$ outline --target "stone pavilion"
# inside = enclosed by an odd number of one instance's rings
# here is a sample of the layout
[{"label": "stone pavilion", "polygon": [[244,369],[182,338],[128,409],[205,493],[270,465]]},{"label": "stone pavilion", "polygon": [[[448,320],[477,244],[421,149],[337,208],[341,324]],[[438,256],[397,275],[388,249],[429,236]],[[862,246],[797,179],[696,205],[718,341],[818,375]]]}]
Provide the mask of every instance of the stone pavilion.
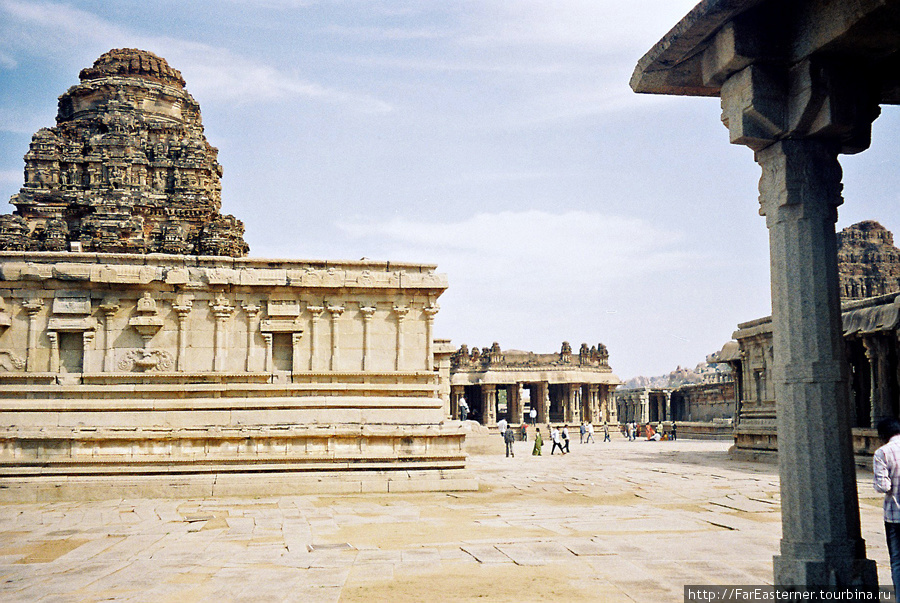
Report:
[{"label": "stone pavilion", "polygon": [[452,416],[458,416],[460,398],[464,396],[470,409],[470,418],[488,426],[496,425],[502,418],[514,425],[522,424],[533,407],[537,412],[536,422],[543,423],[547,422],[577,424],[583,422],[598,423],[616,421],[616,408],[610,401],[610,392],[622,382],[613,374],[608,361],[608,352],[605,344],[589,347],[583,343],[578,353],[574,353],[569,342],[563,342],[559,353],[543,354],[513,350],[502,351],[496,342],[489,348],[481,349],[464,345],[451,357],[451,393],[450,408]]}]

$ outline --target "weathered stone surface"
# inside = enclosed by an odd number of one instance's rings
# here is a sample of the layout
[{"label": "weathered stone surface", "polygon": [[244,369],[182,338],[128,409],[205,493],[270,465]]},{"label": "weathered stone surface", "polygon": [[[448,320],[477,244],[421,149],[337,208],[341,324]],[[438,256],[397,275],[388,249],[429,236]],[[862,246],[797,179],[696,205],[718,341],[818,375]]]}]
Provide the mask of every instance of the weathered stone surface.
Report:
[{"label": "weathered stone surface", "polygon": [[25,159],[25,186],[10,201],[17,207],[15,214],[0,216],[0,250],[64,251],[79,245],[82,251],[129,253],[154,253],[244,256],[249,249],[243,238],[243,224],[232,216],[220,214],[222,169],[217,160],[217,151],[204,137],[199,106],[186,90],[182,75],[153,53],[134,49],[112,49],[80,74],[81,82],[60,97],[56,127],[43,128],[34,135]]},{"label": "weathered stone surface", "polygon": [[841,293],[844,300],[861,299],[900,291],[900,249],[895,248],[892,233],[875,221],[864,221],[843,229],[838,235],[838,255]]}]

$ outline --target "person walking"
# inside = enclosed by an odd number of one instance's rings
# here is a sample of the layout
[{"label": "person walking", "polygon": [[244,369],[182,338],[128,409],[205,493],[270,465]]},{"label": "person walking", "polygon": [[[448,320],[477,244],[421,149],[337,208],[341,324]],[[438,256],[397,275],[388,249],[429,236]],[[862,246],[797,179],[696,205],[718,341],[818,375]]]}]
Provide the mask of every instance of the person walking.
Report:
[{"label": "person walking", "polygon": [[603,425],[604,437],[604,442],[611,442],[608,423],[605,420]]},{"label": "person walking", "polygon": [[592,422],[588,422],[586,426],[587,433],[586,442],[594,443],[594,427]]},{"label": "person walking", "polygon": [[877,423],[877,432],[884,445],[876,450],[873,460],[874,488],[877,492],[884,494],[883,511],[886,538],[890,561],[892,581],[896,592],[900,592],[900,422],[892,418],[886,418]]},{"label": "person walking", "polygon": [[586,426],[584,421],[582,421],[580,425],[580,443],[583,444],[585,440],[586,434],[587,433]]},{"label": "person walking", "polygon": [[670,435],[670,439],[673,441],[677,440],[677,426],[675,421],[673,419],[672,423]]},{"label": "person walking", "polygon": [[562,441],[565,453],[570,453],[569,446],[569,437],[568,428],[565,424],[562,429],[560,434]]},{"label": "person walking", "polygon": [[536,428],[535,431],[533,452],[532,453],[533,456],[541,456],[542,445],[543,443],[542,437],[539,428]]},{"label": "person walking", "polygon": [[513,444],[515,440],[515,435],[513,429],[510,428],[505,430],[504,435],[504,440],[506,447],[506,457],[514,456]]},{"label": "person walking", "polygon": [[460,420],[464,422],[467,418],[469,410],[467,403],[464,397],[459,398],[459,404]]},{"label": "person walking", "polygon": [[558,428],[554,427],[551,430],[550,434],[552,445],[551,452],[552,456],[557,449],[557,447],[564,456],[566,454],[562,446],[561,441],[560,432]]},{"label": "person walking", "polygon": [[505,434],[507,430],[508,424],[507,420],[503,417],[497,424],[501,437],[505,437]]},{"label": "person walking", "polygon": [[627,433],[627,440],[629,441],[633,441],[634,439],[634,426],[633,422],[628,422],[626,427]]}]

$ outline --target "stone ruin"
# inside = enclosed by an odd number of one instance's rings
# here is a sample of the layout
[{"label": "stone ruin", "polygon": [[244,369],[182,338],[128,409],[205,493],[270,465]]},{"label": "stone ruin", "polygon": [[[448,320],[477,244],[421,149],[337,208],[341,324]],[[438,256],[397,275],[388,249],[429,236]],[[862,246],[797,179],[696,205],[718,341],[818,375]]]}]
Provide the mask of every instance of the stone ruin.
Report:
[{"label": "stone ruin", "polygon": [[101,56],[92,67],[81,70],[80,82],[59,97],[57,126],[38,130],[25,157],[24,186],[10,201],[17,208],[13,214],[0,216],[0,250],[191,254],[242,257],[250,250],[243,238],[243,223],[232,216],[220,214],[222,166],[217,162],[217,150],[205,139],[199,105],[186,90],[181,73],[150,52],[134,49],[114,49]]},{"label": "stone ruin", "polygon": [[264,495],[297,493],[475,489],[478,485],[466,474],[465,433],[460,423],[446,420],[449,412],[449,362],[448,342],[435,342],[432,326],[447,279],[433,265],[378,261],[248,259],[241,221],[219,213],[221,167],[203,133],[198,104],[185,90],[182,75],[150,52],[126,49],[106,52],[59,101],[58,126],[38,131],[25,158],[25,185],[12,200],[17,212],[0,220],[0,501],[158,496]]}]

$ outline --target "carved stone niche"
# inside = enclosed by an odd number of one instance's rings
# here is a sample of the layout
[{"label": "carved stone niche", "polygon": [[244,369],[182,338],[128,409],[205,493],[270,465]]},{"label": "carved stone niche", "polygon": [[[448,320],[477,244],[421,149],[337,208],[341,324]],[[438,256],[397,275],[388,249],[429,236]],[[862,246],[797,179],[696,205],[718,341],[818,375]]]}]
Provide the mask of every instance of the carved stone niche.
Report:
[{"label": "carved stone niche", "polygon": [[54,299],[52,305],[52,314],[48,321],[47,330],[51,332],[77,332],[94,331],[97,326],[96,320],[91,315],[91,301],[89,293],[83,292],[59,292]]}]

